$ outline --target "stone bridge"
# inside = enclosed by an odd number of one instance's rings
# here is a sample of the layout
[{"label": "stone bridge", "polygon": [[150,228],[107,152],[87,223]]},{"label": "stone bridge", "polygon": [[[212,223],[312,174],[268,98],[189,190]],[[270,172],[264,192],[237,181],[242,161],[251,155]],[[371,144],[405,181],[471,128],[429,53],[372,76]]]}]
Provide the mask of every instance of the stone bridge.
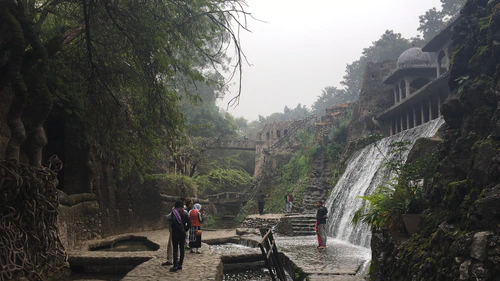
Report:
[{"label": "stone bridge", "polygon": [[245,203],[249,200],[249,196],[247,193],[229,192],[223,192],[225,193],[221,193],[213,195],[209,195],[208,198],[209,202],[211,203],[225,205],[239,204],[243,204]]},{"label": "stone bridge", "polygon": [[206,149],[222,149],[237,150],[241,150],[256,151],[256,141],[252,139],[246,138],[237,139],[227,138],[212,139],[204,138],[196,138],[196,142]]}]

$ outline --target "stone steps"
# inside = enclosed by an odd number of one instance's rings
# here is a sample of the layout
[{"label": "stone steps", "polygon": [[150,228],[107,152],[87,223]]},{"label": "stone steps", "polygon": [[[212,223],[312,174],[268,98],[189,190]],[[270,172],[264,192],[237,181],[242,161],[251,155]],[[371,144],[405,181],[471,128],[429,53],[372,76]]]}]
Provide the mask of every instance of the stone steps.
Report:
[{"label": "stone steps", "polygon": [[316,233],[314,230],[314,225],[316,221],[315,216],[315,214],[311,213],[309,214],[303,214],[299,215],[289,216],[290,223],[292,227],[293,235],[294,236],[304,236],[315,235]]}]

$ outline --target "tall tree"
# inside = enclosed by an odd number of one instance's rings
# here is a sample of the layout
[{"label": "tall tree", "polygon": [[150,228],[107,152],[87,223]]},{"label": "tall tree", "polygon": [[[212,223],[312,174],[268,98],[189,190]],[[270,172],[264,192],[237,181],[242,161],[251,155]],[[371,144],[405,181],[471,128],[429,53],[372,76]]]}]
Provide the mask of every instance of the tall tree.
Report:
[{"label": "tall tree", "polygon": [[329,86],[322,89],[322,93],[312,105],[312,111],[318,116],[322,116],[325,114],[325,110],[331,106],[341,104],[349,101],[346,89],[340,89],[336,87]]},{"label": "tall tree", "polygon": [[424,39],[429,39],[436,35],[443,26],[447,22],[449,18],[457,13],[462,8],[466,1],[467,0],[441,0],[441,10],[437,10],[435,7],[429,10],[423,15],[419,16],[420,26],[416,29],[422,33]]},{"label": "tall tree", "polygon": [[352,101],[357,100],[362,84],[362,80],[364,68],[367,62],[372,61],[381,62],[387,60],[396,60],[402,52],[411,47],[414,42],[419,39],[412,39],[412,41],[402,37],[401,33],[395,33],[391,30],[386,30],[386,32],[381,36],[379,40],[373,42],[371,46],[363,49],[362,56],[357,60],[352,63],[347,65],[346,70],[346,74],[341,84],[346,87],[346,91],[347,101]]},{"label": "tall tree", "polygon": [[74,125],[83,127],[83,144],[97,144],[108,154],[119,155],[123,166],[147,166],[150,158],[169,142],[177,140],[183,127],[183,116],[178,106],[180,88],[184,88],[186,81],[218,82],[213,80],[206,70],[211,67],[216,72],[227,67],[228,59],[225,54],[230,44],[236,48],[235,67],[240,67],[243,57],[235,28],[240,29],[239,21],[247,14],[243,11],[244,0],[103,1],[37,0],[24,1],[0,0],[0,80],[2,92],[13,96],[8,115],[8,121],[12,136],[7,149],[7,157],[19,159],[20,147],[26,141],[31,165],[37,166],[41,163],[40,151],[46,141],[43,125],[54,104],[58,113],[70,118]]}]

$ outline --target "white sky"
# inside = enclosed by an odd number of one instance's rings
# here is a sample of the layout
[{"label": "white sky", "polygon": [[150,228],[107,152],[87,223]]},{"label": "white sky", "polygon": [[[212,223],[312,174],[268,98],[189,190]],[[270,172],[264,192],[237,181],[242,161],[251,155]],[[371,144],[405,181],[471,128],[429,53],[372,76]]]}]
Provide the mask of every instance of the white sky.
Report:
[{"label": "white sky", "polygon": [[[432,7],[440,8],[440,0],[311,0],[307,1],[287,0],[249,0],[247,9],[254,17],[267,23],[249,19],[248,27],[253,33],[241,32],[241,44],[251,66],[244,64],[241,100],[237,107],[228,109],[229,113],[237,117],[243,116],[250,121],[257,119],[259,115],[267,116],[275,112],[282,112],[285,105],[293,109],[299,102],[309,108],[321,93],[322,89],[327,86],[339,86],[345,73],[345,65],[359,59],[363,48],[370,46],[372,42],[378,40],[387,29],[400,33],[405,37],[409,38],[418,34],[419,16]],[[228,92],[225,99],[218,104],[226,110],[227,101],[232,97]],[[232,86],[233,97],[237,90],[237,86]]]}]

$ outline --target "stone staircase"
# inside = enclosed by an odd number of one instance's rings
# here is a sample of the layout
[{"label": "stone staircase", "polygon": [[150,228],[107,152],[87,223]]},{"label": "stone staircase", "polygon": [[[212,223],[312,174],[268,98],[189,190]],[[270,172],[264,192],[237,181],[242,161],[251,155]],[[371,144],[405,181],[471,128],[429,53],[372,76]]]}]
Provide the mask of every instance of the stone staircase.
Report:
[{"label": "stone staircase", "polygon": [[326,164],[326,149],[323,147],[321,147],[318,152],[314,160],[313,164],[313,168],[310,179],[310,184],[306,189],[307,191],[303,199],[303,204],[304,209],[309,210],[316,210],[316,201],[324,201],[327,199],[329,187],[330,187],[329,181],[329,177],[325,175],[327,165]]},{"label": "stone staircase", "polygon": [[328,184],[325,178],[310,178],[310,185],[306,188],[307,191],[303,198],[302,205],[305,210],[308,211],[316,210],[317,206],[316,205],[317,201],[325,201],[328,196]]},{"label": "stone staircase", "polygon": [[307,214],[288,214],[286,215],[288,218],[292,226],[293,232],[293,236],[304,236],[315,235],[316,233],[314,230],[314,226],[316,221],[316,217],[315,213],[309,213]]}]

